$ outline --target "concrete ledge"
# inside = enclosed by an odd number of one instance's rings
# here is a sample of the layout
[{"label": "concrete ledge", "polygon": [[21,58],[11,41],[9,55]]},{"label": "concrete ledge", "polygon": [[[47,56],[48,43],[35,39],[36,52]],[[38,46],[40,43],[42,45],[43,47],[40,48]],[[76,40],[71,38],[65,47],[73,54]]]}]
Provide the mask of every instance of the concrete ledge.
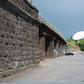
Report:
[{"label": "concrete ledge", "polygon": [[26,66],[14,69],[7,70],[2,72],[0,72],[0,78],[2,78],[10,76],[17,73],[25,70],[29,68],[33,68],[37,66],[39,64],[32,64],[27,66]]}]

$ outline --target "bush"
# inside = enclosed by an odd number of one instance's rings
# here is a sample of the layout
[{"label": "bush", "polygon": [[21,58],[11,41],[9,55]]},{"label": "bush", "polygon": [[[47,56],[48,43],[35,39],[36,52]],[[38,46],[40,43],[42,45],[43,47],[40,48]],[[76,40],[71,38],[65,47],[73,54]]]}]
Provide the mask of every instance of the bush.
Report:
[{"label": "bush", "polygon": [[84,40],[80,40],[78,45],[80,46],[81,51],[84,51]]}]

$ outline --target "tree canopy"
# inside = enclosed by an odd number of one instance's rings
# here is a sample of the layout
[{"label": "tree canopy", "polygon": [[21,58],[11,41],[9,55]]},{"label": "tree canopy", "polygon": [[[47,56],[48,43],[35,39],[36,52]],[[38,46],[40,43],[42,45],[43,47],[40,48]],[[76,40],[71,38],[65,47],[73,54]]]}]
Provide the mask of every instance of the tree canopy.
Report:
[{"label": "tree canopy", "polygon": [[84,51],[84,39],[78,41],[74,40],[71,38],[67,40],[68,46],[69,48],[73,48],[73,49],[77,47],[78,46],[79,46],[81,51]]},{"label": "tree canopy", "polygon": [[80,40],[78,44],[80,47],[81,51],[84,51],[84,39],[82,40]]}]

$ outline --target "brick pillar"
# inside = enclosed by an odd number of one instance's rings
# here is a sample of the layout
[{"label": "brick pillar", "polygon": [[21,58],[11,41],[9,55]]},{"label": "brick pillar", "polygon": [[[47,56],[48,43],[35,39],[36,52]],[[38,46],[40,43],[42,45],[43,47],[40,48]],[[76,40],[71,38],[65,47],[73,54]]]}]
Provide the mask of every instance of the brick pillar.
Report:
[{"label": "brick pillar", "polygon": [[58,52],[60,57],[62,54],[62,46],[60,40],[59,42],[59,47]]},{"label": "brick pillar", "polygon": [[51,55],[49,56],[54,57],[54,41],[53,37],[50,41],[50,47]]},{"label": "brick pillar", "polygon": [[60,56],[64,55],[62,53],[62,44],[60,42]]},{"label": "brick pillar", "polygon": [[54,52],[54,57],[57,57],[58,52],[57,49],[57,39],[54,39],[54,49],[53,54]]},{"label": "brick pillar", "polygon": [[66,45],[63,44],[63,55],[65,55],[66,51]]},{"label": "brick pillar", "polygon": [[39,38],[39,55],[41,60],[43,60],[45,57],[45,34],[41,34]]},{"label": "brick pillar", "polygon": [[45,40],[45,44],[46,50],[45,49],[46,53],[46,57],[54,57],[53,50],[54,52],[54,41],[51,37],[47,36]]},{"label": "brick pillar", "polygon": [[60,49],[59,47],[60,51],[60,56],[64,55],[64,46],[62,42],[60,42]]},{"label": "brick pillar", "polygon": [[63,43],[62,44],[62,54],[63,56],[65,51]]},{"label": "brick pillar", "polygon": [[59,42],[57,41],[55,48],[56,57],[60,56],[59,55]]}]

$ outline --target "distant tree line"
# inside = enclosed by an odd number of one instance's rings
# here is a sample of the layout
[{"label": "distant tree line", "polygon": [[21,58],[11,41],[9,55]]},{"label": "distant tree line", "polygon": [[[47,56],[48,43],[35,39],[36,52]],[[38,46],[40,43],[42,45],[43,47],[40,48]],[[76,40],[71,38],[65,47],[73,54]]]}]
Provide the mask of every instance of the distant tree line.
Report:
[{"label": "distant tree line", "polygon": [[71,38],[67,40],[68,46],[70,48],[77,48],[75,47],[79,46],[81,51],[84,51],[84,39],[78,41],[74,40]]}]

